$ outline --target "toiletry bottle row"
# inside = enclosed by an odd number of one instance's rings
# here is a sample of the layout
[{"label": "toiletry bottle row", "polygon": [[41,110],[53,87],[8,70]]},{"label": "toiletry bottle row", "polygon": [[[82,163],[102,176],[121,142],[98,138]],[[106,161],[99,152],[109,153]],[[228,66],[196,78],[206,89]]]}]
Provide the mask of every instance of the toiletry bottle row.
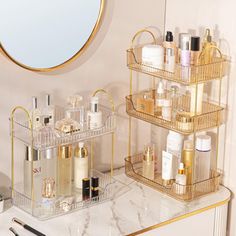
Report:
[{"label": "toiletry bottle row", "polygon": [[66,134],[69,134],[88,129],[94,129],[102,127],[103,123],[102,117],[102,113],[99,109],[99,101],[98,97],[92,97],[90,103],[90,110],[86,111],[84,106],[82,103],[83,98],[79,95],[73,95],[68,98],[68,105],[65,111],[65,117],[59,120],[56,120],[56,111],[55,107],[51,105],[51,97],[48,93],[45,98],[46,104],[42,109],[39,109],[37,97],[33,97],[32,100],[31,119],[32,117],[33,129],[36,131],[40,131],[43,126],[44,128],[44,117],[48,117],[49,121],[48,120],[47,125],[53,128]]},{"label": "toiletry bottle row", "polygon": [[[189,186],[195,183],[203,181],[209,179],[211,175],[211,137],[207,135],[200,135],[196,137],[196,148],[194,151],[194,144],[192,140],[184,140],[184,136],[173,131],[169,131],[167,138],[166,150],[162,151],[162,169],[161,173],[163,184],[164,186],[169,187],[175,182],[175,190],[176,194],[185,194]],[[151,180],[155,180],[155,169],[158,169],[155,158],[154,146],[150,144],[145,147],[143,156],[142,171],[142,175],[146,178]]]}]

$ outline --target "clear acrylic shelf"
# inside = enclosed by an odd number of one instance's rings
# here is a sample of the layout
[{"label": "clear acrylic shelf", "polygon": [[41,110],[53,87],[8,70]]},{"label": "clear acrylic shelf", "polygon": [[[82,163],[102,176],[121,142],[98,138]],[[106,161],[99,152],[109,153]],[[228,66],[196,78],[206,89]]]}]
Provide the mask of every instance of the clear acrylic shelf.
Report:
[{"label": "clear acrylic shelf", "polygon": [[113,198],[118,197],[123,194],[129,191],[129,187],[121,182],[111,177],[109,173],[107,174],[102,173],[96,170],[91,170],[91,176],[95,176],[99,177],[99,197],[90,198],[87,200],[82,200],[82,195],[81,190],[74,189],[73,194],[68,196],[56,197],[50,205],[46,205],[40,201],[34,201],[32,200],[24,194],[24,185],[15,183],[13,194],[13,204],[24,211],[32,215],[40,220],[45,220],[62,215],[70,213],[74,211],[92,206],[109,200]]},{"label": "clear acrylic shelf", "polygon": [[[142,120],[155,125],[175,131],[182,134],[187,135],[192,134],[193,132],[206,130],[217,126],[223,123],[223,112],[224,108],[215,104],[207,102],[202,102],[202,113],[200,114],[193,115],[189,113],[190,108],[190,96],[186,95],[183,95],[178,98],[178,104],[176,108],[184,112],[177,113],[176,118],[169,120],[163,119],[162,117],[155,114],[145,113],[137,109],[137,98],[141,97],[148,91],[143,91],[136,94],[126,96],[126,110],[129,116]],[[182,122],[182,117],[190,120],[186,123]],[[153,90],[153,94],[155,94],[155,90]]]},{"label": "clear acrylic shelf", "polygon": [[[62,132],[54,129],[54,131],[46,133],[41,131],[33,130],[33,144],[35,149],[46,149],[55,147],[60,145],[64,145],[71,144],[84,140],[91,139],[97,137],[114,132],[116,128],[116,116],[111,110],[104,106],[100,105],[100,109],[103,115],[103,123],[102,127],[94,129],[88,129],[86,123],[84,125],[82,130],[68,134]],[[14,138],[16,138],[23,142],[27,145],[31,145],[32,142],[31,137],[31,131],[29,127],[28,122],[24,118],[18,117],[14,119]],[[64,109],[60,107],[56,107],[55,118],[55,122],[64,118],[65,114]]]},{"label": "clear acrylic shelf", "polygon": [[130,177],[136,181],[140,182],[170,196],[178,200],[186,201],[190,201],[194,199],[198,198],[204,195],[217,191],[219,188],[221,177],[221,173],[216,171],[212,171],[211,178],[205,180],[200,182],[195,183],[191,185],[183,185],[177,184],[173,182],[172,184],[167,186],[163,185],[161,174],[155,171],[155,176],[153,180],[147,178],[142,175],[142,167],[143,153],[128,157],[125,158],[125,169],[126,175]]},{"label": "clear acrylic shelf", "polygon": [[229,67],[229,61],[227,57],[223,55],[222,57],[215,55],[211,63],[198,65],[196,66],[192,65],[188,67],[186,66],[182,66],[176,63],[174,73],[168,71],[156,68],[150,65],[142,64],[142,50],[143,46],[138,46],[127,50],[127,65],[129,69],[146,74],[159,78],[183,84],[183,85],[187,85],[207,82],[216,79],[220,79],[226,75],[227,75]]}]

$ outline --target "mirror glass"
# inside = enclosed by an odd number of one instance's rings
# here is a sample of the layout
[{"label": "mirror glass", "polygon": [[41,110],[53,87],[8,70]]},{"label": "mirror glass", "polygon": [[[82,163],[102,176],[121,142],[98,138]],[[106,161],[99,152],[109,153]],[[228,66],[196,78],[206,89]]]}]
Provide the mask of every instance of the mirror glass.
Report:
[{"label": "mirror glass", "polygon": [[103,0],[1,0],[0,15],[0,37],[1,47],[6,54],[16,63],[26,68],[34,70],[43,70],[56,68],[66,63],[79,55],[92,39],[97,30],[103,8]]}]

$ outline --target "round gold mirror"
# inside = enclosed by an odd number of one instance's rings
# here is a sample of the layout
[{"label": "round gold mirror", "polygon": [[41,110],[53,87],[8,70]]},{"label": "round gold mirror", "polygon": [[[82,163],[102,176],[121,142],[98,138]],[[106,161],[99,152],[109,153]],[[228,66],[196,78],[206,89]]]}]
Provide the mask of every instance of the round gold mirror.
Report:
[{"label": "round gold mirror", "polygon": [[103,10],[104,0],[32,0],[4,0],[0,9],[0,42],[1,48],[9,58],[17,64],[27,69],[38,71],[49,71],[63,66],[79,56],[87,47],[93,38],[97,31]]}]

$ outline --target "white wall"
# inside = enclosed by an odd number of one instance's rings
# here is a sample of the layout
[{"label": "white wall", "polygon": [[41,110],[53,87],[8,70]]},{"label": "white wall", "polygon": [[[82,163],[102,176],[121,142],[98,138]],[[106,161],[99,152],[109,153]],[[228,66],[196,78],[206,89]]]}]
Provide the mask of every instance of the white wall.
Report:
[{"label": "white wall", "polygon": [[[225,176],[224,177],[224,184],[232,190],[232,192],[236,194],[236,174],[235,170],[236,162],[235,156],[236,148],[235,142],[236,138],[236,132],[234,132],[236,124],[236,118],[235,114],[236,106],[236,97],[235,99],[236,86],[234,78],[236,74],[236,68],[235,64],[236,54],[236,42],[235,19],[235,14],[236,2],[233,0],[222,1],[224,0],[197,0],[199,1],[191,0],[177,0],[179,1],[171,0],[167,0],[166,25],[166,30],[171,30],[175,32],[184,32],[188,31],[193,32],[196,30],[195,34],[202,35],[204,28],[208,27],[212,29],[214,34],[213,35],[216,41],[218,41],[223,52],[231,56],[231,70],[229,82],[224,82],[223,102],[227,102],[227,113],[228,113],[226,129],[226,138],[224,138],[224,132],[222,129],[221,134],[223,137],[221,141],[221,147],[225,145],[224,153],[221,152],[219,167],[224,169]],[[233,193],[232,197],[230,216],[230,236],[236,236],[236,231],[235,221],[236,215],[236,203]]]},{"label": "white wall", "polygon": [[[0,157],[0,186],[10,174],[11,167],[10,154],[10,143],[8,117],[12,108],[17,105],[21,105],[29,107],[31,100],[31,96],[41,96],[45,93],[51,93],[56,102],[60,102],[69,95],[82,92],[87,92],[91,93],[98,88],[106,88],[113,96],[118,110],[122,118],[119,118],[118,128],[116,137],[117,149],[115,160],[116,166],[124,165],[124,158],[127,154],[127,148],[128,126],[124,103],[125,97],[129,92],[129,71],[126,66],[126,50],[130,45],[131,40],[133,36],[138,30],[149,26],[157,28],[162,32],[164,28],[164,18],[165,0],[148,0],[144,1],[138,0],[110,0],[106,2],[104,15],[100,29],[92,43],[83,55],[74,62],[66,67],[51,73],[37,73],[29,71],[17,66],[2,54],[0,54],[0,92],[1,96],[0,103],[0,148],[1,152]],[[100,162],[108,165],[110,157],[109,153],[105,153],[99,158]]]}]

